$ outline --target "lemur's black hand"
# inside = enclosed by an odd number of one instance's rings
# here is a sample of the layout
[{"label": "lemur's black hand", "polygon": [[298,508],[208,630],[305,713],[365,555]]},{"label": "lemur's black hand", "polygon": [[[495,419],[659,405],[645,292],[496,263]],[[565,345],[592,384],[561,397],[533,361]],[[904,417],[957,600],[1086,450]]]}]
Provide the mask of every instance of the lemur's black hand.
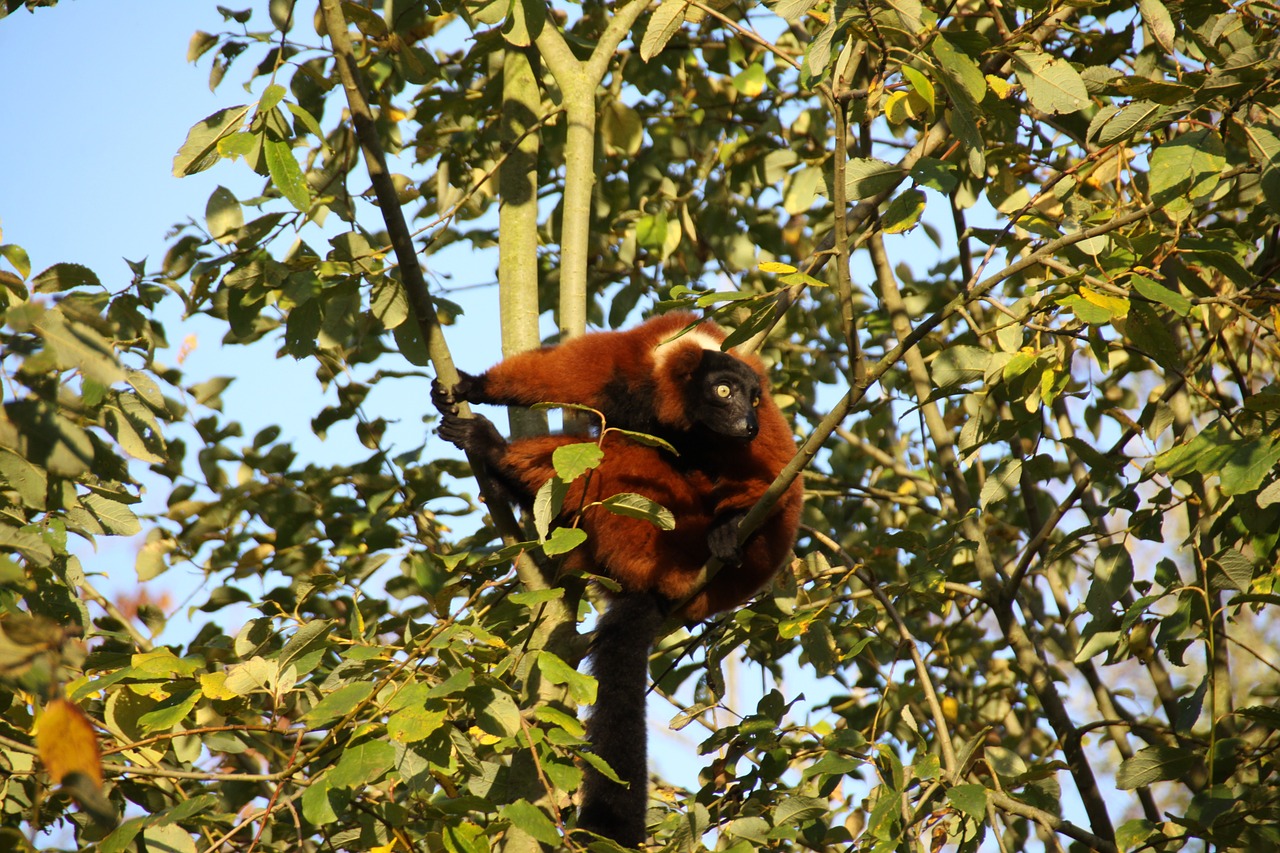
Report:
[{"label": "lemur's black hand", "polygon": [[739,565],[742,561],[743,555],[742,550],[738,543],[738,532],[741,521],[746,516],[746,512],[736,512],[719,518],[714,521],[708,533],[708,545],[712,555],[726,565]]}]

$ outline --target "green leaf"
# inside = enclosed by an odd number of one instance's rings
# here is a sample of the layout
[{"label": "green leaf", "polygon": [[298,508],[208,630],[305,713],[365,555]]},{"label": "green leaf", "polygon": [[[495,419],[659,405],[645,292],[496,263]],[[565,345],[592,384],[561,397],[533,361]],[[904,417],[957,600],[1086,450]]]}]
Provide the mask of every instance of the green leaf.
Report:
[{"label": "green leaf", "polygon": [[552,454],[552,463],[558,477],[566,483],[572,482],[590,470],[597,468],[604,458],[604,452],[595,442],[583,442],[558,446]]},{"label": "green leaf", "polygon": [[775,14],[791,23],[796,23],[811,10],[819,4],[820,0],[778,0],[767,4]]},{"label": "green leaf", "polygon": [[1071,310],[1081,321],[1091,325],[1102,325],[1109,324],[1112,319],[1112,313],[1105,308],[1087,300],[1076,293],[1058,300],[1059,304]]},{"label": "green leaf", "polygon": [[906,232],[912,230],[919,222],[926,205],[926,200],[924,192],[918,189],[910,189],[896,196],[886,207],[881,216],[881,221],[884,232],[893,234]]},{"label": "green leaf", "polygon": [[275,108],[283,99],[286,93],[285,88],[278,84],[273,83],[264,90],[258,104],[257,113],[265,113]]},{"label": "green leaf", "polygon": [[0,524],[0,550],[17,552],[27,559],[39,565],[46,565],[53,559],[53,551],[43,538],[30,530],[16,528]]},{"label": "green leaf", "polygon": [[269,689],[279,676],[279,667],[276,661],[267,659],[256,655],[247,661],[227,667],[225,685],[226,689],[238,695],[247,695],[257,691]]},{"label": "green leaf", "polygon": [[740,839],[754,845],[746,849],[753,850],[766,849],[769,845],[769,833],[771,828],[769,823],[765,818],[757,816],[751,816],[733,819],[726,824],[720,829],[726,837],[732,839]]},{"label": "green leaf", "polygon": [[774,826],[784,826],[802,823],[806,821],[826,815],[829,808],[829,802],[824,798],[819,798],[795,795],[786,798],[777,806],[773,818]]},{"label": "green leaf", "polygon": [[650,251],[659,252],[663,249],[667,239],[668,219],[664,212],[644,215],[636,222],[636,240],[638,245]]},{"label": "green leaf", "polygon": [[333,788],[341,787],[353,789],[375,782],[393,768],[396,752],[395,746],[380,740],[370,740],[344,749],[338,762],[328,777],[329,783]]},{"label": "green leaf", "polygon": [[504,38],[507,43],[518,48],[528,48],[534,43],[544,26],[546,17],[546,9],[535,0],[512,0],[501,30]]},{"label": "green leaf", "polygon": [[199,660],[190,658],[180,658],[167,648],[161,648],[133,655],[131,660],[134,678],[171,678],[175,676],[190,677],[203,668]]},{"label": "green leaf", "polygon": [[388,329],[394,329],[409,318],[409,305],[408,298],[403,286],[399,280],[390,276],[385,276],[374,282],[371,306],[373,315]]},{"label": "green leaf", "polygon": [[560,514],[563,506],[563,501],[567,493],[567,486],[560,478],[556,477],[549,480],[540,487],[534,496],[533,511],[535,526],[540,541],[545,541],[550,532],[551,526]]},{"label": "green leaf", "polygon": [[1141,849],[1155,849],[1159,845],[1154,843],[1149,845],[1145,843],[1148,838],[1153,838],[1153,841],[1163,836],[1154,824],[1145,819],[1131,819],[1121,824],[1116,830],[1116,843],[1119,850],[1129,851]]},{"label": "green leaf", "polygon": [[211,194],[206,205],[206,226],[211,236],[220,243],[231,242],[232,234],[244,225],[243,212],[239,201],[231,191],[219,185]]},{"label": "green leaf", "polygon": [[983,379],[990,363],[993,354],[987,350],[975,346],[960,345],[951,347],[939,353],[929,368],[935,385],[941,390],[952,390],[962,385]]},{"label": "green leaf", "polygon": [[172,171],[174,176],[179,178],[191,175],[212,167],[219,160],[218,141],[241,129],[250,108],[246,105],[237,105],[216,112],[194,125],[189,131],[186,139],[174,158]]},{"label": "green leaf", "polygon": [[287,142],[268,138],[263,143],[264,152],[272,183],[295,208],[304,213],[309,211],[311,204],[311,194],[302,171],[293,155],[291,147]]},{"label": "green leaf", "polygon": [[1187,132],[1157,148],[1151,156],[1149,175],[1151,200],[1165,206],[1188,199],[1192,201],[1207,198],[1218,185],[1220,175],[1226,164],[1225,150],[1221,139],[1215,130],[1207,127]]},{"label": "green leaf", "polygon": [[1174,112],[1174,108],[1149,100],[1140,100],[1128,104],[1114,113],[1100,112],[1090,124],[1089,136],[1096,136],[1099,145],[1106,145],[1131,136],[1145,134],[1153,128],[1165,122]]},{"label": "green leaf", "polygon": [[1166,53],[1172,55],[1175,49],[1174,41],[1176,30],[1173,20],[1167,8],[1158,0],[1139,0],[1138,7],[1144,24],[1155,40]]},{"label": "green leaf", "polygon": [[1181,371],[1184,366],[1184,359],[1178,344],[1165,322],[1147,303],[1133,303],[1130,307],[1129,315],[1124,325],[1125,336],[1138,349],[1152,358],[1163,367],[1170,370]]},{"label": "green leaf", "polygon": [[624,516],[648,521],[663,530],[675,530],[676,522],[673,513],[655,501],[635,493],[622,493],[608,498],[601,502],[602,506],[612,513]]},{"label": "green leaf", "polygon": [[313,619],[299,626],[282,649],[277,660],[279,665],[283,667],[304,655],[317,650],[329,648],[329,637],[333,629],[334,622],[324,619]]},{"label": "green leaf", "polygon": [[310,824],[321,826],[336,822],[340,819],[338,813],[345,810],[350,795],[344,791],[335,791],[331,784],[332,772],[325,774],[318,779],[314,779],[304,792],[302,798],[302,814]]},{"label": "green leaf", "polygon": [[886,0],[885,5],[896,12],[904,28],[908,33],[915,34],[922,30],[923,3],[918,0]]},{"label": "green leaf", "polygon": [[262,139],[260,135],[247,132],[237,131],[226,136],[219,140],[216,146],[216,154],[223,158],[233,160],[240,157],[257,162],[260,151]]},{"label": "green leaf", "polygon": [[308,131],[317,138],[327,151],[329,147],[327,144],[323,130],[316,119],[309,111],[297,104],[290,102],[286,102],[285,106],[303,126]]},{"label": "green leaf", "polygon": [[1020,480],[1023,460],[1014,458],[1001,463],[995,470],[988,475],[982,486],[979,498],[980,507],[987,508],[992,504],[1005,501],[1013,492]]},{"label": "green leaf", "polygon": [[185,718],[201,697],[200,690],[192,688],[177,692],[160,702],[155,708],[139,717],[137,723],[143,733],[155,731],[167,731]]},{"label": "green leaf", "polygon": [[62,262],[55,264],[35,276],[31,281],[31,291],[38,293],[51,293],[67,291],[79,287],[89,287],[102,288],[102,284],[94,271],[80,264]]},{"label": "green leaf", "polygon": [[740,94],[749,98],[759,97],[768,85],[768,80],[763,65],[758,61],[748,66],[732,78],[732,82]]},{"label": "green leaf", "polygon": [[936,93],[935,88],[929,78],[921,71],[909,65],[903,65],[900,70],[905,78],[910,82],[912,89],[928,106],[932,111],[936,106]]},{"label": "green leaf", "polygon": [[1116,784],[1122,790],[1132,790],[1149,785],[1155,782],[1179,779],[1183,777],[1195,767],[1197,760],[1195,753],[1185,749],[1167,746],[1151,746],[1145,748],[1122,762],[1116,776]]},{"label": "green leaf", "polygon": [[783,200],[783,207],[789,214],[796,215],[805,213],[811,209],[817,197],[818,192],[823,183],[824,177],[821,168],[810,166],[805,166],[791,175],[788,181]]},{"label": "green leaf", "polygon": [[1253,561],[1238,551],[1229,550],[1216,555],[1210,559],[1210,563],[1219,569],[1222,577],[1228,581],[1231,587],[1240,592],[1249,592],[1252,585],[1252,581],[1255,568]]},{"label": "green leaf", "polygon": [[[135,426],[135,419],[128,417],[122,409],[112,406],[104,406],[102,410],[108,430],[128,455],[136,459],[152,464],[161,464],[166,460],[159,451],[164,451],[164,444],[158,427],[148,409],[143,420],[150,422],[143,427],[142,435]],[[135,399],[134,406],[141,406]]]},{"label": "green leaf", "polygon": [[802,68],[802,84],[811,86],[825,77],[831,60],[833,39],[838,29],[838,20],[835,16],[831,16],[808,45],[805,51],[804,62]]},{"label": "green leaf", "polygon": [[1232,452],[1223,464],[1219,473],[1223,492],[1227,495],[1239,495],[1248,493],[1259,489],[1265,477],[1272,472],[1280,461],[1280,442],[1268,437],[1235,442]]},{"label": "green leaf", "polygon": [[95,454],[93,443],[83,429],[60,415],[41,400],[28,399],[5,404],[3,408],[4,417],[0,417],[0,445],[11,448],[20,456],[46,469],[49,473],[76,478],[87,469]]},{"label": "green leaf", "polygon": [[957,187],[960,179],[954,165],[932,158],[921,158],[913,167],[910,173],[910,177],[918,186],[934,190],[948,196]]},{"label": "green leaf", "polygon": [[510,694],[492,687],[484,686],[476,686],[465,691],[465,697],[470,708],[475,715],[477,726],[482,730],[497,737],[513,737],[521,732],[521,716],[519,708]]},{"label": "green leaf", "polygon": [[124,504],[110,499],[100,494],[90,493],[81,496],[80,501],[93,513],[108,534],[129,536],[139,533],[141,529],[140,522],[131,510]]},{"label": "green leaf", "polygon": [[60,309],[55,307],[45,312],[34,324],[43,339],[57,354],[58,366],[62,369],[78,369],[87,377],[105,386],[124,380],[125,375],[117,360],[111,345],[95,330],[77,321],[65,317]]},{"label": "green leaf", "polygon": [[440,710],[429,710],[423,707],[414,706],[401,709],[392,714],[388,720],[387,727],[388,736],[393,740],[402,743],[411,743],[424,740],[442,727],[447,717],[446,711]]},{"label": "green leaf", "polygon": [[565,590],[561,587],[536,590],[526,590],[508,595],[508,600],[521,606],[528,607],[534,607],[543,603],[564,598]]},{"label": "green leaf", "polygon": [[464,820],[457,824],[450,824],[442,831],[442,835],[446,853],[488,853],[491,849],[486,835],[483,829],[472,822]]},{"label": "green leaf", "polygon": [[1213,474],[1219,471],[1233,451],[1229,430],[1219,422],[1215,422],[1195,433],[1186,443],[1174,445],[1156,456],[1153,461],[1156,470],[1178,477],[1192,473]]},{"label": "green leaf", "polygon": [[[388,34],[387,24],[381,16],[368,8],[357,3],[343,3],[343,11],[351,23],[364,35],[380,39],[385,38]],[[496,19],[486,23],[497,23]]]},{"label": "green leaf", "polygon": [[[143,582],[153,579],[169,569],[165,556],[175,549],[174,541],[158,537],[149,539],[139,551],[135,563],[135,569],[139,581]],[[150,534],[156,532],[154,528]]]},{"label": "green leaf", "polygon": [[947,92],[950,106],[947,116],[947,123],[950,130],[964,145],[967,151],[968,167],[971,174],[980,175],[985,171],[985,145],[978,123],[978,103],[986,92],[986,82],[978,65],[966,55],[961,53],[942,37],[933,41],[931,49],[943,72],[939,78]]},{"label": "green leaf", "polygon": [[1164,286],[1151,279],[1135,273],[1130,278],[1131,286],[1142,296],[1152,301],[1165,305],[1182,317],[1188,316],[1193,303],[1180,293]]},{"label": "green leaf", "polygon": [[196,31],[192,36],[189,42],[187,58],[187,63],[193,63],[218,43],[217,37],[206,32],[200,31]]},{"label": "green leaf", "polygon": [[580,738],[585,735],[585,729],[581,722],[578,718],[550,705],[543,705],[534,709],[534,715],[536,719],[563,729],[574,737]]},{"label": "green leaf", "polygon": [[583,530],[576,528],[566,528],[562,527],[552,530],[543,545],[544,552],[547,556],[552,557],[567,553],[586,541],[587,535]]},{"label": "green leaf", "polygon": [[[190,833],[186,828],[173,824],[147,826],[143,831],[142,835],[145,842],[145,849],[159,853],[197,853],[197,846]],[[143,845],[139,844],[139,849],[143,849]]]},{"label": "green leaf", "polygon": [[683,23],[688,5],[687,0],[663,0],[650,18],[640,48],[640,56],[646,63],[660,52]]},{"label": "green leaf", "polygon": [[44,510],[46,506],[46,495],[48,488],[48,480],[46,472],[7,448],[0,448],[0,481],[15,492],[25,507],[35,510]]},{"label": "green leaf", "polygon": [[1280,128],[1273,126],[1255,126],[1243,125],[1240,129],[1248,140],[1250,154],[1254,162],[1261,170],[1262,199],[1274,211],[1280,210]]},{"label": "green leaf", "polygon": [[869,198],[891,189],[903,180],[906,174],[901,167],[875,158],[851,158],[846,165],[846,197],[851,201]]},{"label": "green leaf", "polygon": [[538,669],[551,683],[567,685],[575,702],[580,705],[594,704],[596,700],[597,686],[595,679],[580,673],[556,655],[545,650],[538,653],[537,662]]},{"label": "green leaf", "polygon": [[961,784],[947,789],[946,795],[949,803],[974,821],[980,822],[985,819],[987,803],[987,791],[981,784]]},{"label": "green leaf", "polygon": [[1134,576],[1133,562],[1127,551],[1123,546],[1109,545],[1102,548],[1093,564],[1092,578],[1086,598],[1086,608],[1097,619],[1110,618],[1116,605],[1132,587]]},{"label": "green leaf", "polygon": [[985,78],[978,63],[970,56],[959,49],[945,37],[939,37],[932,42],[931,51],[940,64],[945,77],[961,85],[970,102],[975,104],[981,101],[985,95],[987,87]]},{"label": "green leaf", "polygon": [[427,698],[432,699],[446,698],[461,693],[472,685],[475,676],[469,669],[459,669],[442,682],[432,687],[428,694]]},{"label": "green leaf", "polygon": [[124,853],[132,844],[147,823],[148,818],[134,817],[115,827],[114,832],[104,838],[99,846],[99,853]]},{"label": "green leaf", "polygon": [[420,334],[418,323],[401,323],[392,329],[399,353],[414,366],[427,366],[431,364],[429,354]]},{"label": "green leaf", "polygon": [[22,247],[15,244],[5,244],[0,246],[0,256],[8,260],[18,272],[21,277],[26,278],[30,273],[31,266],[28,254]]},{"label": "green leaf", "polygon": [[1046,113],[1057,114],[1075,113],[1089,104],[1088,92],[1079,74],[1067,61],[1048,54],[1019,49],[1013,56],[1015,72],[1033,106]]},{"label": "green leaf", "polygon": [[326,695],[303,716],[312,725],[317,727],[346,715],[372,694],[373,685],[368,683],[354,683],[345,685]]},{"label": "green leaf", "polygon": [[555,825],[543,811],[522,798],[499,808],[499,816],[510,821],[513,826],[525,832],[536,840],[559,848],[563,841]]},{"label": "green leaf", "polygon": [[126,369],[126,380],[148,406],[160,412],[166,412],[168,407],[163,395],[154,379],[148,374],[138,370]]}]

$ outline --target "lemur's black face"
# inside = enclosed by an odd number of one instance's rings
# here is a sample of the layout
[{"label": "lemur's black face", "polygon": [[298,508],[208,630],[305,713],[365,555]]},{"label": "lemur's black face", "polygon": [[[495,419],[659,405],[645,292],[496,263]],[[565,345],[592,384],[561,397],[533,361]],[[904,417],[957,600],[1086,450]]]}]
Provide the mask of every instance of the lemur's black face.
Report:
[{"label": "lemur's black face", "polygon": [[752,440],[758,432],[759,426],[756,410],[762,397],[759,377],[747,364],[729,354],[713,350],[706,350],[698,367],[693,374],[688,393],[689,415],[695,423],[716,434],[732,438]]}]

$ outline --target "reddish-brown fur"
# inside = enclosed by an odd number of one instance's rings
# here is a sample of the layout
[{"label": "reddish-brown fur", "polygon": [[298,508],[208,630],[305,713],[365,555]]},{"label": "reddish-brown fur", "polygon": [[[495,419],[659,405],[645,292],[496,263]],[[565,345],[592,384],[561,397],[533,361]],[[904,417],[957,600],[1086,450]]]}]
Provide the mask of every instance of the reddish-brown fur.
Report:
[{"label": "reddish-brown fur", "polygon": [[[607,571],[626,591],[655,592],[678,602],[693,593],[699,571],[710,555],[706,537],[717,520],[751,509],[796,451],[790,427],[767,391],[768,381],[759,358],[734,354],[760,376],[762,393],[757,413],[760,431],[752,441],[725,439],[698,443],[698,459],[675,459],[666,453],[608,432],[603,442],[604,461],[588,478],[575,481],[564,504],[566,512],[622,492],[636,492],[667,507],[677,519],[676,530],[663,531],[647,521],[616,515],[601,507],[586,508],[579,522],[588,535],[586,553],[571,559],[576,567]],[[603,410],[607,421],[611,418],[605,386],[622,376],[637,388],[650,386],[662,437],[691,427],[679,383],[696,367],[707,338],[719,344],[726,333],[712,322],[702,322],[662,354],[662,370],[657,369],[654,348],[697,320],[689,313],[664,314],[628,331],[593,333],[566,343],[508,358],[484,374],[484,397],[494,402],[523,405],[544,401],[582,404]],[[743,547],[741,564],[725,566],[682,611],[693,622],[739,605],[768,583],[790,552],[798,529],[804,489],[798,477]],[[555,473],[550,458],[556,447],[583,440],[569,435],[513,440],[504,455],[501,465],[532,494]]]},{"label": "reddish-brown fur", "polygon": [[[471,401],[527,406],[545,402],[574,403],[603,410],[610,404],[605,391],[612,384],[622,382],[639,394],[654,397],[657,421],[678,431],[690,428],[679,385],[695,368],[703,350],[702,336],[709,336],[717,345],[727,337],[723,329],[688,312],[674,312],[658,316],[628,330],[589,333],[563,343],[512,355],[484,373],[483,396],[471,397]],[[664,350],[664,371],[656,370],[655,349],[667,340],[672,340]],[[756,370],[762,368],[757,358],[742,358]],[[695,323],[693,328],[677,339],[680,332]]]},{"label": "reddish-brown fur", "polygon": [[[604,459],[598,468],[570,484],[561,518],[564,523],[576,523],[589,535],[586,543],[568,556],[565,568],[607,572],[628,592],[655,592],[673,601],[681,601],[695,593],[699,572],[710,556],[707,537],[715,516],[728,510],[749,509],[771,481],[736,475],[717,481],[701,470],[678,471],[664,452],[634,442],[616,433],[608,433],[603,440]],[[741,564],[723,567],[681,611],[681,617],[694,622],[743,603],[771,579],[792,548],[804,494],[798,484],[789,489],[762,527],[746,541]],[[505,474],[523,485],[531,495],[555,474],[551,459],[555,448],[582,440],[571,436],[551,436],[513,440],[500,462]],[[674,530],[663,530],[646,520],[617,515],[594,503],[627,491],[641,495],[669,509],[677,522]]]}]

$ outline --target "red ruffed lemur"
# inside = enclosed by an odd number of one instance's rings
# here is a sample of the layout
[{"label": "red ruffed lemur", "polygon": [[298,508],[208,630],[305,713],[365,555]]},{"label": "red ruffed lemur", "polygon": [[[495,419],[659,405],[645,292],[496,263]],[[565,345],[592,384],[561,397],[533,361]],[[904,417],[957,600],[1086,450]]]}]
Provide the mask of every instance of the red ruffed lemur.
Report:
[{"label": "red ruffed lemur", "polygon": [[[540,487],[555,475],[551,455],[557,447],[583,441],[581,436],[555,435],[506,441],[486,418],[458,418],[455,401],[527,406],[542,402],[586,405],[602,413],[607,426],[655,435],[673,445],[678,456],[610,431],[602,438],[603,460],[597,468],[569,485],[559,522],[579,524],[588,540],[568,556],[565,568],[597,571],[614,579],[621,588],[598,623],[592,645],[592,671],[599,683],[597,702],[587,724],[588,741],[627,785],[618,785],[587,766],[578,826],[632,847],[644,841],[647,798],[647,766],[644,709],[649,653],[665,612],[682,601],[678,615],[691,623],[742,604],[770,581],[790,553],[798,528],[804,488],[797,477],[759,528],[739,544],[738,524],[796,453],[791,429],[770,396],[762,362],[755,356],[721,352],[725,330],[689,313],[661,315],[627,331],[598,332],[508,358],[479,376],[463,374],[451,393],[435,383],[432,397],[443,416],[439,434],[472,455],[513,501],[528,507]],[[597,502],[630,491],[661,504],[674,515],[675,529],[663,530],[648,521],[612,513]],[[701,568],[712,555],[725,564],[703,589],[696,589]]]}]

